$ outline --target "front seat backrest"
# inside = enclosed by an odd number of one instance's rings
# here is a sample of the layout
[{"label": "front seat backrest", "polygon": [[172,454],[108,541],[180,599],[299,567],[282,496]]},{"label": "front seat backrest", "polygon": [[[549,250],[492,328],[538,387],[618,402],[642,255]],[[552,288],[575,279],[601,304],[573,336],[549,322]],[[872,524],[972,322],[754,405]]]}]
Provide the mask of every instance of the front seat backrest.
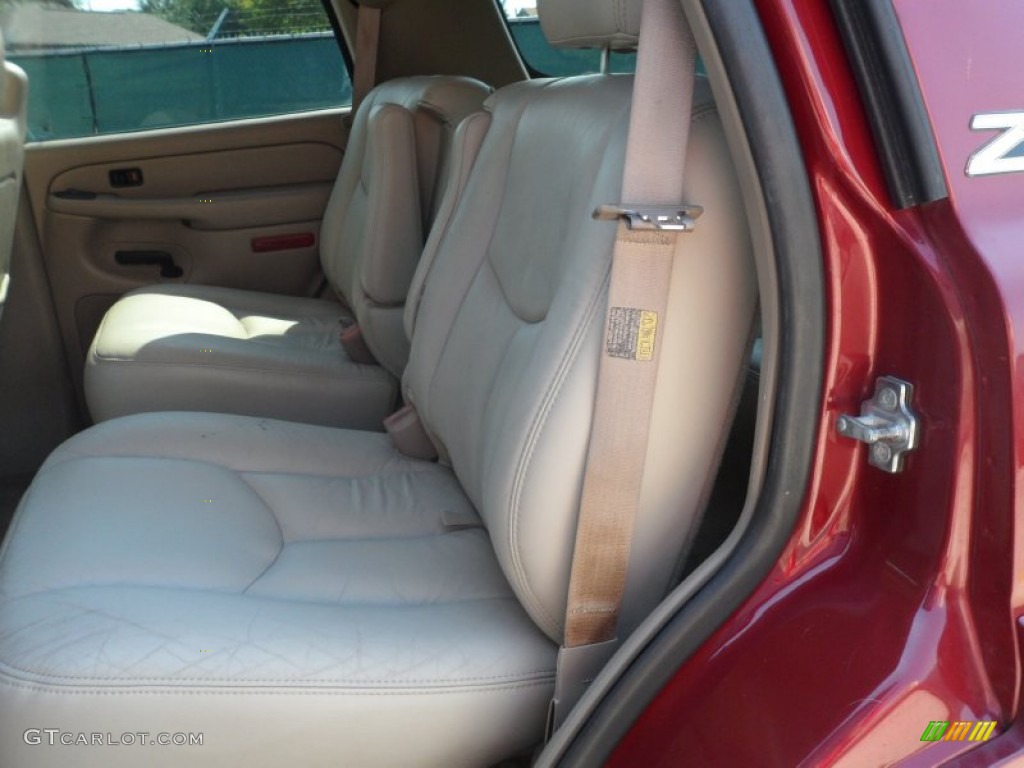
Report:
[{"label": "front seat backrest", "polygon": [[343,165],[329,201],[321,229],[321,261],[330,285],[353,310],[368,346],[378,361],[395,376],[401,376],[408,356],[408,342],[402,324],[403,306],[439,201],[448,162],[448,152],[455,129],[463,117],[475,111],[491,89],[472,78],[421,76],[386,82],[376,87],[359,107],[352,126]]},{"label": "front seat backrest", "polygon": [[[22,69],[8,62],[3,62],[3,71],[0,77],[0,147],[0,316],[5,305],[9,286],[9,270],[24,158],[24,143],[26,128],[26,114],[27,78]],[[0,47],[0,62],[4,56]]]}]

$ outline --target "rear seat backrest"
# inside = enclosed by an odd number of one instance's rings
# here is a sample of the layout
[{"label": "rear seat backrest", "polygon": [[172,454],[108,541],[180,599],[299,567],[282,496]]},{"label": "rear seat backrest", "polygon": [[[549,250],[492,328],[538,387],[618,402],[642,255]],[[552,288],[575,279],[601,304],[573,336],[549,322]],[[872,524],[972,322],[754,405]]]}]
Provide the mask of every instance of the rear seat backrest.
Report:
[{"label": "rear seat backrest", "polygon": [[[599,75],[554,81],[533,81],[504,88],[487,101],[493,116],[462,201],[440,246],[421,299],[404,389],[485,522],[504,573],[534,621],[553,639],[561,640],[575,528],[589,433],[615,223],[594,221],[590,214],[599,204],[619,202],[632,77]],[[673,279],[671,310],[661,331],[662,357],[652,435],[624,618],[626,632],[662,595],[697,518],[718,457],[717,437],[726,427],[753,311],[755,284],[741,201],[719,125],[705,84],[698,90],[688,166],[688,187],[707,210],[696,233],[685,237]]]},{"label": "rear seat backrest", "polygon": [[393,374],[400,377],[408,355],[408,341],[402,327],[402,308],[439,200],[448,161],[447,154],[456,126],[463,116],[478,109],[482,96],[490,90],[478,81],[469,78],[422,76],[391,81],[377,86],[359,108],[352,125],[344,163],[325,212],[320,236],[322,265],[332,288],[347,301],[362,329],[365,340],[379,362]]}]

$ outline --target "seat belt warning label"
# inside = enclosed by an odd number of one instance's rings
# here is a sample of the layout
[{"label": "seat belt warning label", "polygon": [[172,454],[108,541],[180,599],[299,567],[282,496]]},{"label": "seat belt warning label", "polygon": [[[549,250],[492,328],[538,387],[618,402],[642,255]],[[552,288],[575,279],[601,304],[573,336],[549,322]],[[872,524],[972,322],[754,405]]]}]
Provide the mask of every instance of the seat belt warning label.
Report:
[{"label": "seat belt warning label", "polygon": [[606,348],[610,356],[641,361],[651,361],[653,357],[658,324],[658,313],[653,311],[622,307],[611,307],[609,317]]}]

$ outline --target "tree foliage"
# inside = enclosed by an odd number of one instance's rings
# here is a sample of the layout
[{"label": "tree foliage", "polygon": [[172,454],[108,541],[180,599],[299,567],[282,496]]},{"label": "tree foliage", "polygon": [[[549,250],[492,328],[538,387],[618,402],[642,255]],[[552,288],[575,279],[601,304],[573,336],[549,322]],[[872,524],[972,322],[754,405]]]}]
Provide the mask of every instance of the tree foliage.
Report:
[{"label": "tree foliage", "polygon": [[330,27],[320,0],[142,0],[140,10],[151,13],[203,36],[208,35],[226,8],[228,13],[218,32],[218,37],[246,35],[299,34],[307,32],[329,31]]}]

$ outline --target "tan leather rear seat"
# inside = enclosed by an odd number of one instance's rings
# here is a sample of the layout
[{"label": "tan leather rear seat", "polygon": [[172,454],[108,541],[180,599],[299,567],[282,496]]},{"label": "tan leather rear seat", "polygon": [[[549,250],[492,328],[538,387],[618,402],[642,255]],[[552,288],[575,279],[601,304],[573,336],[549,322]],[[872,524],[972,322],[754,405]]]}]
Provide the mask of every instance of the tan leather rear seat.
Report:
[{"label": "tan leather rear seat", "polygon": [[[420,299],[404,387],[444,456],[440,463],[405,458],[380,434],[221,414],[144,414],[99,424],[69,441],[50,457],[25,498],[0,557],[0,765],[58,765],[70,748],[25,745],[26,727],[58,727],[69,732],[204,732],[206,743],[197,749],[88,748],[74,755],[95,765],[226,765],[491,766],[542,741],[563,622],[616,223],[591,219],[595,206],[619,200],[632,79],[626,75],[517,83],[489,98],[490,126]],[[727,427],[753,315],[756,285],[741,197],[718,118],[705,87],[698,90],[687,164],[687,198],[705,208],[696,231],[681,238],[664,327],[651,439],[620,628],[624,636],[662,598],[714,474],[716,440]],[[623,0],[546,0],[540,10],[561,9],[560,38]],[[635,13],[606,13],[584,30],[590,43],[636,44]]]},{"label": "tan leather rear seat", "polygon": [[[139,411],[194,410],[258,415],[351,428],[376,429],[395,404],[398,380],[408,357],[408,342],[401,324],[404,302],[444,185],[454,129],[466,114],[479,110],[490,89],[474,79],[438,76],[399,79],[380,85],[371,92],[357,113],[339,177],[327,207],[320,235],[321,260],[332,289],[344,303],[197,285],[156,285],[130,292],[114,305],[103,320],[89,352],[85,368],[85,392],[91,414],[96,422]],[[342,322],[358,321],[367,345],[381,365],[367,365],[351,360],[339,342]]]}]

